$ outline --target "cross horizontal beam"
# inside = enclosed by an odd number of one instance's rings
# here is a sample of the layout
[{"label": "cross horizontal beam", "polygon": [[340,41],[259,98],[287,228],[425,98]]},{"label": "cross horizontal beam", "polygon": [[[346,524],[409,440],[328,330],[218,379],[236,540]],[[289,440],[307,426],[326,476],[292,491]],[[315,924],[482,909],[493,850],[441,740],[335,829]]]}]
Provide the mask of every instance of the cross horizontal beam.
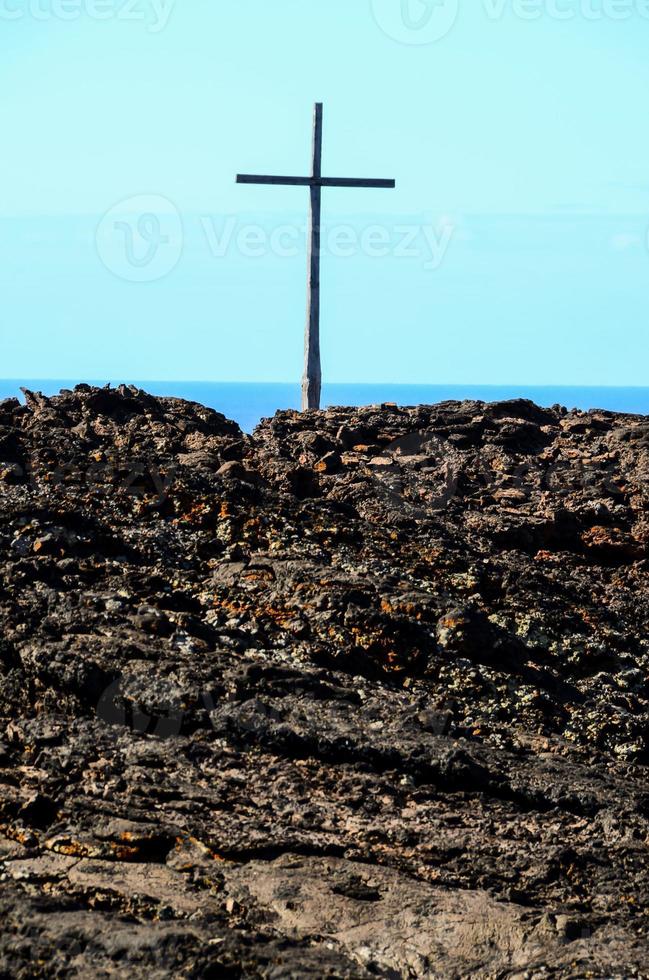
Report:
[{"label": "cross horizontal beam", "polygon": [[380,188],[393,189],[396,185],[395,180],[351,178],[333,178],[259,175],[239,174],[236,179],[238,184],[263,184],[319,187]]},{"label": "cross horizontal beam", "polygon": [[377,179],[345,178],[322,178],[321,181],[322,186],[329,187],[348,187],[381,188],[392,189],[396,187],[396,181],[392,179]]}]

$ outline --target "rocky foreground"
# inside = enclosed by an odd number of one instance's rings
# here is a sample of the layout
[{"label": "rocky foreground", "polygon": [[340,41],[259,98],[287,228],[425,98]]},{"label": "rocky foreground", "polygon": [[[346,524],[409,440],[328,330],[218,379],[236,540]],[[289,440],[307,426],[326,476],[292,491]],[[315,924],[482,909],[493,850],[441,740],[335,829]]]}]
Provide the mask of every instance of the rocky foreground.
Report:
[{"label": "rocky foreground", "polygon": [[27,404],[0,402],[0,977],[194,978],[649,977],[649,499],[649,418],[545,409],[523,401],[278,413],[248,437],[224,417],[198,405],[132,390],[81,387],[51,399],[27,392]]}]

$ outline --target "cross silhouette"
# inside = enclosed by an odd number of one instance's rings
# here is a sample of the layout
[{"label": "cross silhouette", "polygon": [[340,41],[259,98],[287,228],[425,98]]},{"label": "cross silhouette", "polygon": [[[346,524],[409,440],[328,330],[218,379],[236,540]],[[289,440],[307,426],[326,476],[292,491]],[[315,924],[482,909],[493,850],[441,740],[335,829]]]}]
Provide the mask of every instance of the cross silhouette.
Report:
[{"label": "cross silhouette", "polygon": [[310,188],[310,206],[307,293],[307,310],[305,344],[305,362],[302,386],[302,410],[319,409],[321,390],[320,325],[320,259],[321,229],[321,193],[323,187],[372,188],[394,188],[397,183],[393,180],[350,178],[332,178],[322,177],[322,153],[323,105],[317,102],[314,109],[312,175],[307,177],[257,175],[237,174],[237,183],[248,184],[264,184],[305,186]]}]

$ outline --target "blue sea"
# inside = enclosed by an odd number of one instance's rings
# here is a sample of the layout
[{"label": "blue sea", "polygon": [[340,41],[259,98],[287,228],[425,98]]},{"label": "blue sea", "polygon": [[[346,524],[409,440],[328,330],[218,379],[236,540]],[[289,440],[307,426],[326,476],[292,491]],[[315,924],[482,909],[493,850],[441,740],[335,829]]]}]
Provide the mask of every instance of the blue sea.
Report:
[{"label": "blue sea", "polygon": [[[649,415],[649,387],[612,387],[448,385],[414,385],[383,383],[361,384],[330,383],[323,386],[323,407],[331,405],[359,406],[393,401],[401,405],[413,405],[451,400],[475,399],[488,402],[513,398],[527,398],[543,406],[560,405],[587,410],[597,408],[626,413]],[[135,385],[157,395],[177,397],[202,403],[237,421],[244,431],[251,432],[262,418],[272,416],[278,409],[298,409],[300,405],[300,388],[298,384],[192,382],[167,381],[131,381]],[[24,387],[51,395],[63,388],[72,388],[77,381],[23,379],[19,380],[0,380],[0,399],[13,396],[21,397],[20,388]],[[89,383],[105,384],[104,380]]]}]

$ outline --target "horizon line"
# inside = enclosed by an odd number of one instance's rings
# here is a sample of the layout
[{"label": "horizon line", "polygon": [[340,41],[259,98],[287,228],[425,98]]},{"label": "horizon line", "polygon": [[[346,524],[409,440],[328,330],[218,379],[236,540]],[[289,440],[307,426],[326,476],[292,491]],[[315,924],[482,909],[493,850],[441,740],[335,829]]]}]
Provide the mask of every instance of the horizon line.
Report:
[{"label": "horizon line", "polygon": [[[446,388],[451,387],[461,388],[468,387],[495,388],[529,388],[602,389],[649,390],[649,385],[627,384],[568,383],[562,382],[464,382],[342,381],[323,381],[323,387],[335,385],[339,386],[360,387],[378,386]],[[197,384],[268,386],[288,386],[300,388],[300,381],[293,381],[231,380],[227,381],[207,379],[158,379],[154,378],[125,380],[111,379],[91,379],[84,381],[71,378],[47,377],[36,378],[22,377],[0,377],[0,383],[49,383],[77,385],[84,384],[97,386],[163,384]]]}]

